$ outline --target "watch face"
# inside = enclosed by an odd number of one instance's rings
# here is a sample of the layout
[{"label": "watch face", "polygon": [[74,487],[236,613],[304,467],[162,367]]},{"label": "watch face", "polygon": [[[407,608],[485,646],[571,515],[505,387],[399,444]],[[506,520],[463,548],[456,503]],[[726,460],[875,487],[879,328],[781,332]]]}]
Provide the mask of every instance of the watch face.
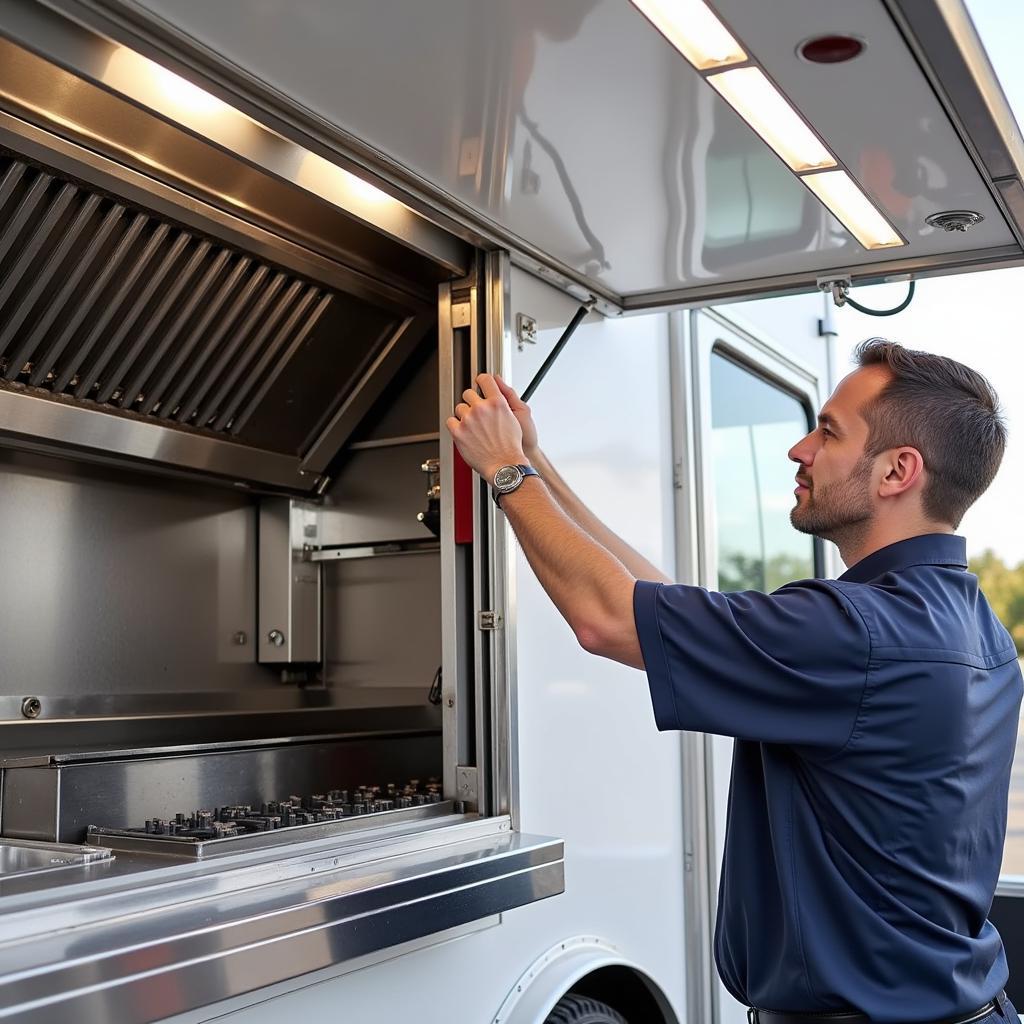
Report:
[{"label": "watch face", "polygon": [[494,486],[500,490],[504,488],[513,487],[519,483],[522,477],[522,473],[517,466],[510,465],[501,467],[496,473],[494,477]]}]

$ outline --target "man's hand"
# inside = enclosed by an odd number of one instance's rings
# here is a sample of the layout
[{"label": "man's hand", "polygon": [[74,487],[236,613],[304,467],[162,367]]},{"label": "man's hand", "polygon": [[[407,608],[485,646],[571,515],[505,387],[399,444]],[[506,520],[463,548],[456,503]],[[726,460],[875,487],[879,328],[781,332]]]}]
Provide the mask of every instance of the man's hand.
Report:
[{"label": "man's hand", "polygon": [[479,390],[467,389],[463,394],[463,402],[456,406],[453,416],[447,419],[447,426],[464,460],[485,479],[490,481],[500,466],[526,463],[523,430],[494,377],[489,374],[480,374],[475,381]]},{"label": "man's hand", "polygon": [[494,379],[519,423],[522,430],[522,443],[523,449],[528,458],[533,460],[539,449],[538,433],[529,406],[521,400],[517,392],[498,375],[494,375]]}]

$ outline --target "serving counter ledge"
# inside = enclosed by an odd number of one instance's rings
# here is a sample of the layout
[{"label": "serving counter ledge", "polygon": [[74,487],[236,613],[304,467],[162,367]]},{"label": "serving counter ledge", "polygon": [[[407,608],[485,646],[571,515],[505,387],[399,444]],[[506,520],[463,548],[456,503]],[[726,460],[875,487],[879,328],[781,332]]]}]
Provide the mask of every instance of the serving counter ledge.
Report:
[{"label": "serving counter ledge", "polygon": [[380,950],[418,939],[557,894],[565,890],[562,842],[512,831],[508,817],[479,819],[472,815],[453,816],[381,827],[365,834],[300,843],[288,850],[249,851],[208,862],[129,853],[75,871],[12,878],[0,883],[0,1018],[34,1024],[72,1017],[79,1024],[141,1024],[185,1012]]}]

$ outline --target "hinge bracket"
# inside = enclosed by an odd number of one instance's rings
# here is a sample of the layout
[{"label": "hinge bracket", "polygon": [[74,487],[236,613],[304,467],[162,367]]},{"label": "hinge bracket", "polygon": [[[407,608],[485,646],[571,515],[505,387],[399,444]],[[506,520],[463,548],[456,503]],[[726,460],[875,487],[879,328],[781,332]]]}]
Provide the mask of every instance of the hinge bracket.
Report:
[{"label": "hinge bracket", "polygon": [[483,631],[491,631],[500,629],[503,624],[503,619],[501,613],[489,610],[485,610],[478,613],[478,628]]},{"label": "hinge bracket", "polygon": [[474,766],[456,766],[456,799],[474,807],[478,806],[479,801],[478,786],[478,769]]}]

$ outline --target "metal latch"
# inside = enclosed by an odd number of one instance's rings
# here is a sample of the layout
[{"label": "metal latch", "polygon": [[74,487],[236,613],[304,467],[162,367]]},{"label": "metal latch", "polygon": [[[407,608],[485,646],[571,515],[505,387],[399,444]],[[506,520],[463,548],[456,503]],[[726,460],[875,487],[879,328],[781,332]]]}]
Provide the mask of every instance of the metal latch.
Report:
[{"label": "metal latch", "polygon": [[526,344],[536,345],[537,341],[537,323],[534,318],[524,313],[516,313],[516,334],[518,351],[523,352]]},{"label": "metal latch", "polygon": [[462,302],[453,303],[451,307],[451,324],[452,328],[458,328],[470,326],[472,318],[471,315],[471,304],[467,301]]},{"label": "metal latch", "polygon": [[502,613],[490,610],[485,610],[478,613],[478,629],[485,631],[493,631],[501,628],[503,624]]}]

